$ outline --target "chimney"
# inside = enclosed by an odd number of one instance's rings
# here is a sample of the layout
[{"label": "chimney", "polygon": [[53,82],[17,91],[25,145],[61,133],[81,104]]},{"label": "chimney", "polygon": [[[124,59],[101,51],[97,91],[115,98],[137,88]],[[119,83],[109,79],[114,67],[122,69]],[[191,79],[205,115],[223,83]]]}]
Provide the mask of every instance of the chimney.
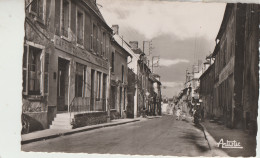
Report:
[{"label": "chimney", "polygon": [[138,49],[138,41],[130,41],[129,43],[132,49]]},{"label": "chimney", "polygon": [[117,25],[112,25],[112,29],[114,34],[118,35],[119,33],[119,26]]}]

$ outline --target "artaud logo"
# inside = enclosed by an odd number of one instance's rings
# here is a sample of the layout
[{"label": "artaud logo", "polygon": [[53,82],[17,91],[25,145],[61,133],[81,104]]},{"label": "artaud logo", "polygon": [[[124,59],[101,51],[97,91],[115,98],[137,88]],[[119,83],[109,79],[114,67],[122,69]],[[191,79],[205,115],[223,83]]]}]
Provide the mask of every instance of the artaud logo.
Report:
[{"label": "artaud logo", "polygon": [[222,138],[219,142],[218,144],[217,142],[219,148],[221,144],[222,149],[223,148],[234,148],[243,149],[243,147],[239,144],[241,143],[234,140],[232,141],[227,140],[225,143],[223,139]]}]

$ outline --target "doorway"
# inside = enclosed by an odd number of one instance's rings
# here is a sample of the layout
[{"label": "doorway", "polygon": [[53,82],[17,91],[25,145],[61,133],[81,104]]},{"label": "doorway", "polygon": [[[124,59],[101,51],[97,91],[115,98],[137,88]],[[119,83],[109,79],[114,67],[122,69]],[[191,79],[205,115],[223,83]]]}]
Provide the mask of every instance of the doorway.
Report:
[{"label": "doorway", "polygon": [[95,77],[95,70],[91,70],[91,93],[90,98],[91,96],[90,100],[91,98],[90,103],[90,111],[93,111],[94,109],[94,102],[95,104],[94,99],[95,99],[94,96],[94,91],[95,93],[94,89],[94,85],[95,81],[94,83]]},{"label": "doorway", "polygon": [[59,58],[58,59],[58,72],[57,79],[58,79],[57,86],[57,111],[59,112],[63,112],[68,111],[68,97],[69,77],[69,65],[70,61],[65,59]]}]

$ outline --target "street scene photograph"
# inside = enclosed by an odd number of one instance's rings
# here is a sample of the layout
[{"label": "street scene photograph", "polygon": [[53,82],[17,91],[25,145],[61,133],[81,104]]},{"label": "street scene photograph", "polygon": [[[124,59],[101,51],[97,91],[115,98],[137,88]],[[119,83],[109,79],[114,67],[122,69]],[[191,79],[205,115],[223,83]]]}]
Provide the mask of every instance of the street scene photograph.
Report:
[{"label": "street scene photograph", "polygon": [[21,151],[27,153],[35,153],[42,152],[46,154],[57,153],[109,154],[153,156],[218,157],[256,157],[258,122],[259,76],[260,12],[260,3],[192,2],[188,1],[152,0],[24,0],[24,35],[21,70],[22,74],[22,95],[21,116],[21,142]]}]

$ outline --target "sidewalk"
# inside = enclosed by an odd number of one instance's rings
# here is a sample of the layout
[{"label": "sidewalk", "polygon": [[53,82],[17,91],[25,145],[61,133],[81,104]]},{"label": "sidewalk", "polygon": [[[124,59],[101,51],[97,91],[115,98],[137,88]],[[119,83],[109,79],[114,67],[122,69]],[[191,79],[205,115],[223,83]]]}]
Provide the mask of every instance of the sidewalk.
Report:
[{"label": "sidewalk", "polygon": [[74,129],[48,129],[34,132],[26,134],[21,135],[22,138],[21,143],[21,144],[25,144],[38,141],[54,138],[61,136],[73,134],[87,131],[101,128],[115,126],[129,123],[136,122],[142,120],[148,120],[145,118],[136,118],[134,119],[122,119],[112,120],[111,122],[107,123],[100,124],[88,126],[83,127]]},{"label": "sidewalk", "polygon": [[[243,130],[239,129],[232,129],[228,128],[223,125],[220,125],[216,123],[210,123],[209,120],[206,120],[200,124],[204,127],[205,133],[209,139],[210,146],[213,148],[218,148],[224,151],[230,156],[234,157],[243,156],[243,157],[256,156],[256,136],[252,136],[245,133]],[[229,141],[233,141],[240,142],[240,144],[243,148],[244,149],[234,148],[219,148],[217,144],[222,138],[225,143],[226,143],[227,139]]]}]

